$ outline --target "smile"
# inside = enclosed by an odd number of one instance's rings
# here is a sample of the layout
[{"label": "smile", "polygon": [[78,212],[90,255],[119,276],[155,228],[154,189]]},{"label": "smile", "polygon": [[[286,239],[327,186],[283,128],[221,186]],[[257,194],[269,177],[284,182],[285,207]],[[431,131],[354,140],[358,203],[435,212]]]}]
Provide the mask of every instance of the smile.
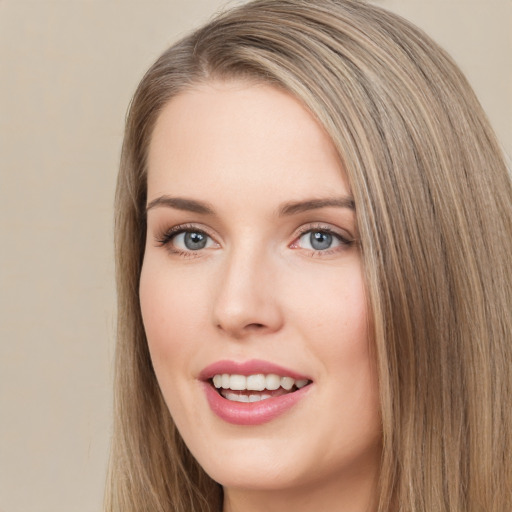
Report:
[{"label": "smile", "polygon": [[241,363],[230,361],[220,361],[206,368],[201,372],[200,379],[203,383],[205,394],[211,409],[219,418],[229,423],[240,425],[259,425],[270,421],[289,410],[303,398],[309,392],[312,382],[310,378],[268,362],[256,360]]},{"label": "smile", "polygon": [[302,388],[309,383],[309,379],[295,379],[289,376],[280,376],[276,374],[253,374],[248,376],[236,374],[229,374],[225,373],[213,375],[212,382],[214,386],[224,398],[231,401],[249,403],[257,402],[290,393]]}]

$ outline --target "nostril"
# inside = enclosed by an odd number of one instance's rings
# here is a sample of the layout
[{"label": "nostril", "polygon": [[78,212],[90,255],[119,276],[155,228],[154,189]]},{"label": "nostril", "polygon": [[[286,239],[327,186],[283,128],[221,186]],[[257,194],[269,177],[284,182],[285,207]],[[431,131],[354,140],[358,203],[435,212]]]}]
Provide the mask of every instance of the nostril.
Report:
[{"label": "nostril", "polygon": [[246,326],[249,329],[260,329],[266,327],[263,324],[259,323],[252,323]]}]

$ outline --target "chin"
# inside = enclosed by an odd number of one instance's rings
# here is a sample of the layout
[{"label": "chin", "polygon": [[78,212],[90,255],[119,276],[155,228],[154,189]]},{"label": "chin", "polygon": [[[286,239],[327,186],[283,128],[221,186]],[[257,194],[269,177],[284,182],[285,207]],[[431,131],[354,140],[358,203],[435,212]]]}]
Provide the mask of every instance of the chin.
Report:
[{"label": "chin", "polygon": [[194,455],[199,463],[211,478],[225,488],[252,491],[285,492],[291,490],[320,489],[324,486],[335,485],[342,481],[359,480],[363,474],[374,476],[380,460],[381,448],[380,436],[377,434],[372,442],[365,446],[358,445],[346,446],[336,451],[319,448],[318,443],[303,438],[295,439],[290,435],[283,437],[277,433],[273,438],[259,439],[256,435],[248,436],[243,439],[232,439],[227,443],[218,442],[214,451],[205,446],[199,448]]}]

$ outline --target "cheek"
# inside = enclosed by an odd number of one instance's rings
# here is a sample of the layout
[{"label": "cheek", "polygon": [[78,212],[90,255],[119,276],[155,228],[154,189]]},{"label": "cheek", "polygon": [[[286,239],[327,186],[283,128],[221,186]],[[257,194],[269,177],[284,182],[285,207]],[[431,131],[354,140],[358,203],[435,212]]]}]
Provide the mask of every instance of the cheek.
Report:
[{"label": "cheek", "polygon": [[342,268],[330,269],[319,268],[314,274],[305,272],[299,273],[292,278],[288,279],[288,288],[285,294],[289,299],[287,303],[290,312],[305,330],[313,335],[316,331],[318,341],[325,341],[325,349],[329,347],[335,352],[347,343],[355,348],[361,346],[361,342],[366,342],[368,338],[368,322],[367,303],[363,278],[359,265],[355,262]]},{"label": "cheek", "polygon": [[[191,389],[190,382],[194,380],[191,364],[197,352],[201,338],[198,334],[202,320],[199,312],[202,309],[200,299],[205,293],[200,293],[197,286],[190,286],[189,280],[181,272],[175,272],[164,260],[163,265],[150,256],[145,260],[141,275],[139,291],[142,317],[153,368],[165,401],[178,427],[184,419],[195,416],[189,405],[195,403],[190,395]],[[182,428],[188,428],[186,422]]]},{"label": "cheek", "polygon": [[172,313],[175,309],[177,302],[171,287],[166,286],[166,278],[158,279],[157,271],[145,262],[142,270],[139,291],[141,311],[145,330],[149,345],[152,347],[155,343],[159,346],[165,333],[169,333],[173,322]]},{"label": "cheek", "polygon": [[315,280],[303,279],[294,289],[290,289],[287,295],[294,298],[289,302],[290,311],[293,311],[298,336],[305,336],[307,347],[312,359],[320,361],[322,374],[330,382],[336,382],[337,391],[353,398],[353,406],[358,408],[358,403],[367,403],[373,407],[377,400],[377,374],[374,354],[371,348],[370,331],[370,323],[364,282],[359,265],[352,265],[324,275],[318,273]]},{"label": "cheek", "polygon": [[205,297],[205,293],[208,289],[208,283],[205,279],[205,271],[199,272],[194,267],[175,263],[163,248],[147,247],[141,272],[139,289],[141,308],[148,313],[152,311],[158,312],[166,318],[179,317],[180,313],[194,310],[192,306],[197,300]]},{"label": "cheek", "polygon": [[153,261],[151,257],[144,262],[142,270],[139,290],[141,311],[148,344],[155,369],[167,360],[175,361],[194,338],[201,317],[201,297],[205,294],[199,292],[196,286],[178,273],[168,269],[163,269]]},{"label": "cheek", "polygon": [[[364,448],[368,443],[370,447],[380,442],[381,427],[377,367],[370,334],[369,317],[364,284],[362,278],[355,275],[333,285],[331,299],[324,302],[325,308],[319,311],[319,329],[315,349],[323,364],[322,380],[319,384],[325,385],[328,403],[343,404],[343,407],[331,409],[333,424],[343,432],[343,436],[337,436],[332,432],[333,446],[339,446],[340,453],[350,446]],[[325,410],[324,404],[318,404],[318,416]]]},{"label": "cheek", "polygon": [[371,349],[371,340],[369,339],[368,310],[364,284],[361,276],[355,273],[337,284],[333,292],[332,300],[326,302],[327,306],[323,319],[324,335],[321,342],[324,353],[324,359],[345,389],[350,389],[355,400],[367,398],[376,390],[376,377],[375,363]]}]

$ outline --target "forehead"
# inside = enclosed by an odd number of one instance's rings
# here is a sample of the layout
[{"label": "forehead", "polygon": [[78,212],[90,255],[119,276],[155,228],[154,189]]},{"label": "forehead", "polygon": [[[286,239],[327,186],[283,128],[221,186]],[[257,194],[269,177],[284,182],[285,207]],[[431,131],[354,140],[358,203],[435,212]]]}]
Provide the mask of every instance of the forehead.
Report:
[{"label": "forehead", "polygon": [[148,197],[166,193],[209,196],[221,191],[225,193],[267,195],[270,190],[277,200],[287,200],[291,194],[310,197],[314,195],[322,196],[348,192],[339,157],[330,139],[309,111],[296,99],[288,93],[268,85],[232,81],[206,84],[184,92],[174,98],[165,106],[156,122],[150,145],[148,159]]}]

